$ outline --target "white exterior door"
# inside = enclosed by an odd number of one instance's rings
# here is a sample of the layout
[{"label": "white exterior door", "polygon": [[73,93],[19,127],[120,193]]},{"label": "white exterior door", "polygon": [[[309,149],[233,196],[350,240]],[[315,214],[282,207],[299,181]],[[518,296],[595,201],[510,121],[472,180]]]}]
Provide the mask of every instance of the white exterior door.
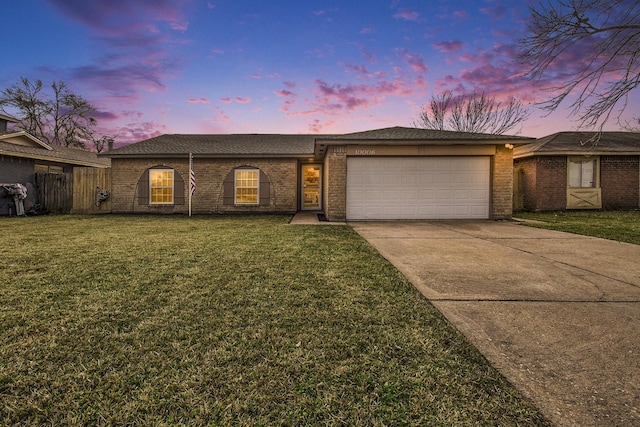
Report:
[{"label": "white exterior door", "polygon": [[434,156],[432,157],[347,157],[347,198],[346,217],[350,220],[419,219],[489,219],[490,193],[490,156]]}]

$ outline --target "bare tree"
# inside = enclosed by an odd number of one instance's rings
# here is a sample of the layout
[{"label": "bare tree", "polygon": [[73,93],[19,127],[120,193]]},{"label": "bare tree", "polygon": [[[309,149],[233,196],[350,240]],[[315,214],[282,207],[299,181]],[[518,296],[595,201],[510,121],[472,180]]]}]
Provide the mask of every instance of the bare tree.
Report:
[{"label": "bare tree", "polygon": [[103,152],[106,149],[111,149],[113,146],[115,138],[114,136],[104,135],[100,137],[96,137],[92,136],[91,139],[96,152],[99,153]]},{"label": "bare tree", "polygon": [[[619,119],[627,104],[629,93],[640,85],[640,3],[636,0],[559,0],[539,3],[537,7],[530,8],[532,21],[528,24],[528,36],[519,42],[523,51],[518,60],[531,66],[528,76],[537,79],[556,73],[566,74],[566,81],[554,88],[552,97],[541,103],[542,108],[550,112],[555,110],[571,93],[575,98],[571,100],[571,115],[576,116],[582,126],[603,126],[614,113]],[[563,61],[568,54],[578,52],[583,56],[568,64]]]},{"label": "bare tree", "polygon": [[33,82],[23,77],[19,82],[4,90],[0,94],[0,111],[10,114],[7,110],[17,110],[19,118],[18,128],[31,134],[49,144],[87,149],[87,144],[98,150],[101,140],[103,146],[108,137],[97,137],[94,129],[98,122],[94,119],[95,108],[81,96],[73,93],[63,81],[54,81],[51,85],[51,94],[45,93],[43,84],[40,79]]},{"label": "bare tree", "polygon": [[448,91],[441,95],[432,97],[428,106],[423,109],[415,125],[423,128],[439,130],[447,130],[463,132],[481,133],[504,134],[526,120],[529,116],[529,112],[517,98],[511,98],[508,104],[504,105],[493,98],[487,97],[484,92],[479,95],[475,93],[469,96],[453,97],[452,93]]}]

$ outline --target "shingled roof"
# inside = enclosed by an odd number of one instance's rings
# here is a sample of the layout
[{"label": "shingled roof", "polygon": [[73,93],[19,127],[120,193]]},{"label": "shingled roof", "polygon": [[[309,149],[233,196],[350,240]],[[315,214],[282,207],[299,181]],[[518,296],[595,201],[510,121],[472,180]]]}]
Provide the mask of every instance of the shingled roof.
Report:
[{"label": "shingled roof", "polygon": [[109,157],[186,157],[190,153],[202,157],[262,157],[272,155],[280,157],[306,157],[323,153],[322,147],[344,141],[354,144],[361,143],[412,144],[462,144],[477,145],[503,143],[522,144],[530,142],[532,138],[513,136],[442,131],[401,127],[393,127],[346,134],[238,134],[167,134],[145,140],[100,154]]},{"label": "shingled roof", "polygon": [[404,127],[391,127],[379,129],[338,135],[318,135],[318,139],[355,140],[383,140],[388,141],[392,140],[413,141],[463,141],[467,142],[474,141],[521,141],[521,143],[529,143],[533,138],[516,136],[461,132]]},{"label": "shingled roof", "polygon": [[523,146],[514,149],[514,158],[518,158],[529,157],[539,155],[582,155],[623,154],[640,155],[640,133],[634,132],[603,132],[599,134],[595,132],[560,132],[538,139],[533,143]]},{"label": "shingled roof", "polygon": [[309,156],[313,154],[316,135],[246,134],[166,134],[109,151],[103,155],[110,157],[173,157],[186,156],[191,153],[200,157],[213,157],[264,156],[271,155],[296,157],[297,156]]},{"label": "shingled roof", "polygon": [[[0,155],[25,158],[80,166],[105,168],[110,166],[110,159],[100,158],[93,152],[85,150],[52,145],[48,145],[27,133],[23,131],[6,134],[0,134]],[[32,143],[28,145],[22,145],[14,141],[21,138]]]}]

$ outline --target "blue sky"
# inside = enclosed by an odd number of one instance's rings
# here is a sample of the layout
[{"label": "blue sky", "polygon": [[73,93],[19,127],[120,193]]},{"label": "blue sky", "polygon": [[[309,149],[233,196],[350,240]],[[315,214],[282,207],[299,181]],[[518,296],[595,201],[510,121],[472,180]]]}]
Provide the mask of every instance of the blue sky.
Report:
[{"label": "blue sky", "polygon": [[[48,83],[60,79],[98,108],[98,121],[102,132],[117,136],[117,144],[128,143],[164,133],[344,133],[391,126],[411,126],[430,96],[450,89],[458,93],[485,92],[501,101],[516,95],[525,103],[534,103],[548,96],[544,89],[562,82],[561,72],[536,84],[523,78],[527,66],[515,62],[516,40],[522,36],[532,1],[481,0],[471,1],[353,0],[349,1],[181,0],[19,0],[3,4],[3,65],[0,69],[0,88],[8,87],[22,76]],[[546,117],[534,106],[530,119],[513,133],[537,137],[576,127],[565,109]]]}]

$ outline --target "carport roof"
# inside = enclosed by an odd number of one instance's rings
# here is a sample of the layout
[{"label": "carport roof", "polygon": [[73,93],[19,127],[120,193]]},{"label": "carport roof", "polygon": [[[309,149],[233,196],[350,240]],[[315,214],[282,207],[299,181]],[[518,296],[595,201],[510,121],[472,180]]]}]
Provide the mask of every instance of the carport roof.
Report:
[{"label": "carport roof", "polygon": [[538,139],[533,143],[523,146],[514,149],[514,158],[522,158],[540,155],[595,155],[606,154],[629,155],[640,155],[640,133],[634,132],[560,132]]}]

